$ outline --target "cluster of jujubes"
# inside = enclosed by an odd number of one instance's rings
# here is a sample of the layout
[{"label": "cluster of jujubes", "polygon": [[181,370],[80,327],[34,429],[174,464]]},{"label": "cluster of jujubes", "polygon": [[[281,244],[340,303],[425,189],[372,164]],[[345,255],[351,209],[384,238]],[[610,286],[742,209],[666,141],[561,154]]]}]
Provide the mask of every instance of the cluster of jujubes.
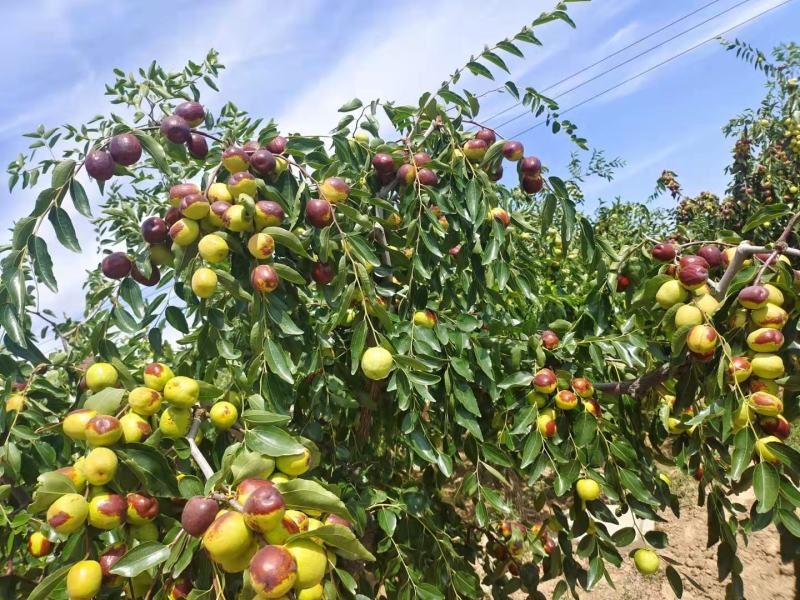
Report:
[{"label": "cluster of jujubes", "polygon": [[602,408],[595,396],[595,390],[593,384],[586,377],[560,378],[551,368],[542,368],[535,373],[532,382],[533,389],[528,392],[526,397],[529,403],[536,406],[538,410],[537,427],[540,434],[546,438],[552,438],[558,434],[558,415],[578,409],[579,405],[587,412],[598,418],[602,415]]},{"label": "cluster of jujubes", "polygon": [[[329,514],[323,519],[320,512],[308,509],[304,511],[290,509],[275,484],[306,473],[310,466],[310,453],[276,457],[274,462],[279,470],[268,469],[258,478],[245,479],[226,497],[192,497],[184,506],[181,518],[182,527],[189,535],[201,538],[203,547],[213,562],[226,573],[239,573],[247,571],[249,583],[259,598],[282,598],[294,589],[296,600],[318,600],[323,597],[323,580],[326,573],[336,565],[336,553],[326,549],[322,539],[316,536],[294,537],[305,532],[312,532],[324,526],[352,527],[348,520],[335,514]],[[220,510],[220,501],[229,503],[228,507]]]},{"label": "cluster of jujubes", "polygon": [[[295,600],[320,600],[323,596],[323,578],[336,563],[336,556],[318,536],[298,536],[325,526],[328,533],[353,537],[349,532],[337,532],[335,527],[352,529],[351,521],[338,514],[323,514],[308,507],[315,505],[302,493],[293,495],[305,512],[294,509],[277,488],[308,472],[315,465],[311,450],[301,445],[289,453],[245,453],[240,460],[241,465],[258,465],[258,472],[227,484],[221,479],[213,492],[185,500],[178,498],[158,498],[143,485],[132,487],[126,453],[157,430],[162,441],[194,436],[189,443],[198,444],[202,435],[189,427],[207,417],[219,433],[228,431],[238,423],[238,408],[226,399],[201,405],[201,383],[189,377],[174,374],[168,365],[154,361],[143,368],[143,385],[125,391],[120,387],[120,372],[110,363],[97,362],[89,366],[81,382],[85,405],[66,414],[60,429],[73,443],[72,464],[57,471],[71,490],[55,492],[47,506],[33,499],[47,513],[43,524],[27,539],[30,555],[44,560],[74,536],[87,535],[88,556],[70,566],[65,583],[69,600],[86,600],[121,589],[126,579],[113,571],[118,562],[141,543],[162,540],[169,532],[175,545],[180,539],[171,528],[176,510],[181,511],[181,524],[186,534],[199,538],[210,559],[225,573],[249,572],[245,579],[257,598],[281,598],[293,592]],[[152,570],[143,572],[131,580],[134,597],[143,597],[149,589],[165,589],[170,599],[186,597],[194,587],[190,568],[177,577],[156,581]],[[118,388],[120,397],[128,396],[125,407],[104,403]],[[99,408],[113,405],[113,411]]]},{"label": "cluster of jujubes", "polygon": [[[737,294],[736,305],[726,323],[715,323],[713,317],[720,304],[710,293],[707,283],[709,270],[730,264],[736,249],[731,247],[722,252],[714,245],[701,246],[696,255],[682,255],[678,261],[679,246],[666,243],[653,246],[652,253],[657,260],[673,262],[667,269],[677,278],[663,283],[656,294],[656,300],[661,307],[672,311],[676,335],[686,334],[685,343],[694,361],[707,362],[713,360],[719,349],[723,349],[727,380],[737,398],[737,407],[733,417],[733,432],[758,424],[765,435],[756,440],[755,449],[762,461],[777,462],[777,458],[768,448],[768,443],[789,437],[790,423],[782,416],[783,406],[781,387],[774,381],[785,374],[784,360],[779,353],[784,345],[783,329],[789,321],[789,314],[784,307],[784,294],[775,281],[762,284],[760,276],[753,284],[743,287]],[[685,423],[695,415],[692,407],[683,407],[680,414],[669,418],[668,427],[670,434],[677,435],[693,432],[695,428]],[[785,256],[763,254],[754,257],[766,269],[780,261],[790,263]],[[671,405],[675,404],[675,396],[668,393],[662,397]],[[735,347],[747,351],[740,354],[732,353]],[[746,259],[743,266],[748,268],[754,259]]]},{"label": "cluster of jujubes", "polygon": [[[681,247],[671,241],[653,246],[652,255],[656,260],[670,263],[664,272],[674,278],[663,283],[656,293],[656,301],[661,308],[674,310],[674,326],[679,328],[689,325],[703,325],[714,313],[720,305],[711,293],[707,283],[710,273],[728,263],[731,255],[730,249],[723,252],[715,245],[705,245],[699,248],[696,255],[684,255],[678,258]],[[710,339],[703,345],[699,329],[689,346],[692,351],[709,358],[709,352],[712,356],[717,343]]]}]

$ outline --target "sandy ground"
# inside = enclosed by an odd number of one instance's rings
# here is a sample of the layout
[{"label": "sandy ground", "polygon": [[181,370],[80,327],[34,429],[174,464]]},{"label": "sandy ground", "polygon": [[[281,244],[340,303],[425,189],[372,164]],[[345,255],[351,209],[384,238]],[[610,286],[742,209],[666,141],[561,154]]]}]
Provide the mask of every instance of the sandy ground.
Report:
[{"label": "sandy ground", "polygon": [[[683,599],[721,600],[725,598],[725,585],[717,580],[716,547],[706,550],[706,517],[705,508],[695,506],[691,497],[683,496],[681,503],[681,519],[673,517],[668,523],[658,525],[654,528],[667,532],[670,545],[659,553],[666,558],[671,559],[673,566],[681,573],[684,584]],[[745,587],[745,597],[749,600],[790,600],[794,598],[794,571],[792,563],[782,564],[779,552],[779,538],[776,528],[770,527],[751,536],[747,547],[740,547],[740,555],[744,568],[742,577]],[[582,593],[581,597],[599,600],[657,600],[675,597],[663,573],[666,563],[662,559],[662,571],[651,577],[644,577],[639,574],[631,561],[626,561],[619,570],[609,565],[609,571],[616,586],[614,590],[604,581],[590,593]],[[539,591],[550,597],[557,581],[548,581],[540,584]],[[699,585],[700,590],[689,582],[689,577]],[[739,498],[743,503],[747,503],[748,498]],[[523,593],[514,598],[526,598]]]}]

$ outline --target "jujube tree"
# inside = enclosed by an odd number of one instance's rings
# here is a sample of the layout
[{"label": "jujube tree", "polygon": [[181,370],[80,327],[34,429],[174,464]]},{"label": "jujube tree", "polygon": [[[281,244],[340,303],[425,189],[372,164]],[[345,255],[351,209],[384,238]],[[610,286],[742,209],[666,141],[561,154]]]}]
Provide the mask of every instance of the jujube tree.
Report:
[{"label": "jujube tree", "polygon": [[[505,596],[522,587],[535,598],[540,579],[559,579],[555,596],[591,589],[628,554],[643,575],[658,572],[666,535],[651,531],[633,552],[634,527],[608,531],[622,513],[655,520],[678,503],[657,463],[670,463],[698,476],[700,495],[709,506],[711,543],[718,542],[734,596],[742,588],[735,556],[738,534],[778,522],[796,535],[798,453],[778,440],[789,425],[780,416],[793,399],[788,348],[794,339],[796,296],[791,260],[795,217],[780,235],[759,241],[668,239],[654,246],[643,231],[621,228],[613,215],[597,227],[579,209],[581,172],[558,178],[531,150],[481,124],[479,94],[457,86],[466,72],[489,80],[528,44],[539,45],[534,28],[557,20],[573,25],[562,4],[516,34],[484,50],[414,106],[354,99],[341,108],[342,119],[328,135],[290,134],[227,103],[216,116],[199,101],[222,67],[214,53],[174,74],[153,65],[134,74],[120,72],[106,94],[125,111],[75,126],[33,131],[30,151],[9,166],[10,187],[32,188],[49,176],[29,216],[17,221],[3,260],[0,318],[5,334],[0,366],[6,393],[2,463],[4,592],[31,597],[235,598],[448,597]],[[38,307],[37,286],[58,287],[41,227],[51,226],[63,247],[79,253],[81,245],[64,203],[95,224],[104,257],[87,281],[84,317],[60,321]],[[499,88],[585,151],[588,146],[551,98],[509,81]],[[753,485],[758,501],[751,516],[742,518],[727,494]],[[45,355],[33,327],[39,318],[64,349]],[[92,211],[86,176],[103,196],[98,218]],[[680,596],[681,574],[670,564],[665,573]],[[45,146],[62,158],[38,158]]]}]

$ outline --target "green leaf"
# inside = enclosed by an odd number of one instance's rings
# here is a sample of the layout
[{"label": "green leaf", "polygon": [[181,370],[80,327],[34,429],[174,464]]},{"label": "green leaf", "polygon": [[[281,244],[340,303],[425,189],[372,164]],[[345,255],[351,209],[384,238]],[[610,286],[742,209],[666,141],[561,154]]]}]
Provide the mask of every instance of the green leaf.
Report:
[{"label": "green leaf", "polygon": [[23,347],[27,346],[23,329],[16,315],[16,311],[14,306],[10,304],[4,304],[0,310],[0,324],[13,341]]},{"label": "green leaf", "polygon": [[34,492],[32,502],[27,508],[28,512],[34,514],[46,510],[55,500],[64,495],[70,493],[75,493],[76,489],[73,483],[65,474],[56,471],[43,473],[36,478],[38,484]]},{"label": "green leaf", "polygon": [[362,545],[351,530],[347,527],[337,524],[328,524],[313,530],[299,533],[293,535],[288,538],[287,543],[300,539],[312,539],[317,538],[323,541],[325,545],[335,548],[335,553],[348,560],[359,560],[374,561],[375,557]]},{"label": "green leaf", "polygon": [[158,542],[152,541],[147,541],[141,543],[129,551],[121,558],[114,565],[110,570],[111,573],[127,578],[131,578],[167,560],[170,555],[170,548]]},{"label": "green leaf", "polygon": [[744,427],[734,436],[734,448],[731,461],[731,467],[730,476],[732,480],[737,481],[740,479],[742,474],[751,462],[755,443],[755,437],[749,427]]},{"label": "green leaf", "polygon": [[280,424],[285,424],[291,421],[291,417],[287,415],[283,415],[267,411],[249,409],[242,412],[242,417],[248,424],[253,425]]},{"label": "green leaf", "polygon": [[674,593],[677,598],[681,598],[683,593],[683,585],[682,580],[680,575],[676,569],[669,564],[666,569],[666,576],[669,583]]},{"label": "green leaf", "polygon": [[353,98],[353,99],[341,106],[338,110],[338,112],[349,112],[360,108],[364,105],[361,100],[357,98]]},{"label": "green leaf", "polygon": [[500,389],[505,389],[530,386],[534,376],[528,372],[519,371],[505,377],[501,382],[497,384]]},{"label": "green leaf", "polygon": [[56,596],[51,593],[64,584],[66,579],[67,574],[73,565],[69,564],[59,568],[52,572],[39,583],[30,593],[27,597],[27,600],[48,600]]},{"label": "green leaf", "polygon": [[91,210],[87,194],[83,186],[77,179],[73,179],[70,183],[70,193],[75,209],[83,216],[87,218],[92,218]]},{"label": "green leaf", "polygon": [[29,251],[33,261],[34,271],[40,280],[50,289],[54,292],[58,291],[56,280],[53,273],[53,269],[52,260],[49,253],[46,242],[40,237],[34,236],[29,239],[28,244]]},{"label": "green leaf", "polygon": [[293,253],[307,258],[311,258],[300,240],[291,232],[285,229],[278,227],[267,227],[262,230],[262,232],[272,236],[276,243],[287,247]]},{"label": "green leaf", "polygon": [[612,540],[616,546],[621,547],[627,546],[633,542],[636,536],[636,530],[632,527],[626,527],[618,530],[611,536]]},{"label": "green leaf", "polygon": [[305,511],[309,510],[335,514],[352,522],[353,518],[341,500],[333,493],[314,481],[306,479],[294,479],[287,482],[278,483],[276,486],[283,496],[287,508]]},{"label": "green leaf", "polygon": [[794,212],[790,207],[785,204],[773,204],[764,206],[754,215],[750,218],[742,229],[742,234],[754,229],[767,222],[790,216]]},{"label": "green leaf", "polygon": [[294,380],[292,373],[292,366],[289,358],[283,349],[270,338],[267,338],[264,350],[265,357],[270,370],[288,383],[293,384]]},{"label": "green leaf", "polygon": [[483,65],[475,61],[471,61],[465,66],[475,75],[482,76],[489,79],[494,80],[494,77],[489,69]]},{"label": "green leaf", "polygon": [[103,415],[113,415],[118,412],[124,396],[126,392],[124,389],[114,388],[106,388],[93,394],[85,401],[84,408],[92,409]]},{"label": "green leaf", "polygon": [[508,73],[510,72],[506,64],[501,57],[496,54],[492,52],[487,50],[482,53],[481,57],[499,67]]},{"label": "green leaf", "polygon": [[161,144],[148,134],[142,131],[134,130],[133,133],[139,140],[143,148],[154,162],[157,169],[163,173],[167,174],[171,172],[165,151]]},{"label": "green leaf", "polygon": [[59,191],[69,181],[73,174],[76,162],[73,160],[69,159],[58,162],[54,168],[52,174],[52,178],[51,187]]},{"label": "green leaf", "polygon": [[182,310],[174,306],[168,306],[165,312],[165,318],[171,326],[182,333],[187,334],[189,333],[189,327]]},{"label": "green leaf", "polygon": [[800,452],[789,446],[783,443],[771,442],[766,445],[767,447],[779,460],[796,474],[800,474]]},{"label": "green leaf", "polygon": [[377,514],[377,520],[379,525],[389,538],[393,537],[397,522],[397,517],[393,511],[387,508],[381,508]]},{"label": "green leaf", "polygon": [[502,50],[520,58],[524,58],[524,54],[518,47],[508,40],[505,40],[498,43],[497,47]]},{"label": "green leaf", "polygon": [[262,453],[268,456],[273,457],[296,455],[303,453],[305,447],[284,430],[271,425],[261,425],[256,428],[249,430],[245,435],[245,444],[251,450]]},{"label": "green leaf", "polygon": [[595,438],[597,431],[597,420],[594,416],[587,412],[583,411],[577,416],[573,425],[573,437],[576,444],[579,448],[587,447]]},{"label": "green leaf", "polygon": [[169,463],[161,450],[149,445],[134,443],[127,443],[123,450],[117,450],[120,459],[130,468],[145,487],[154,495],[175,497],[180,496],[180,491],[175,474],[175,465]]},{"label": "green leaf", "polygon": [[33,217],[24,217],[15,222],[12,237],[12,248],[15,250],[20,250],[25,247],[28,243],[36,224],[36,219]]},{"label": "green leaf", "polygon": [[66,248],[80,254],[81,250],[72,221],[66,211],[60,207],[53,207],[48,214],[48,219],[52,224],[59,242]]},{"label": "green leaf", "polygon": [[306,285],[306,279],[294,269],[282,263],[273,263],[272,266],[278,275],[280,279],[298,285]]},{"label": "green leaf", "polygon": [[543,439],[541,435],[538,431],[533,431],[528,437],[522,452],[520,467],[523,469],[532,464],[539,455],[541,451],[543,443]]},{"label": "green leaf", "polygon": [[350,345],[351,369],[351,375],[354,375],[357,371],[360,365],[360,359],[364,349],[367,331],[367,327],[366,320],[361,320],[354,330]]},{"label": "green leaf", "polygon": [[772,465],[766,462],[762,462],[755,466],[753,477],[753,488],[758,501],[757,512],[762,513],[768,512],[774,505],[778,497],[779,485],[779,475],[777,469]]}]

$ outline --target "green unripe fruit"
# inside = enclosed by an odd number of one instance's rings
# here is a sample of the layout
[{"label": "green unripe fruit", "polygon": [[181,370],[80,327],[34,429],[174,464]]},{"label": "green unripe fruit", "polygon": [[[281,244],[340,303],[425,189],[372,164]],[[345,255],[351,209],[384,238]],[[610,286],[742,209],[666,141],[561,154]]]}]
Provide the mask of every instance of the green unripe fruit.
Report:
[{"label": "green unripe fruit", "polygon": [[81,527],[84,523],[88,515],[89,509],[88,503],[83,496],[75,493],[69,493],[60,497],[53,502],[47,512],[46,519],[49,526],[58,533],[67,535],[72,533]]},{"label": "green unripe fruit", "polygon": [[194,272],[191,281],[191,287],[193,292],[200,298],[204,299],[211,297],[216,289],[218,279],[216,274],[212,269],[201,267]]},{"label": "green unripe fruit", "polygon": [[221,569],[227,573],[240,573],[247,569],[252,559],[259,547],[257,540],[253,539],[251,543],[240,552],[234,556],[222,558],[214,561],[219,565]]},{"label": "green unripe fruit", "polygon": [[236,511],[222,511],[202,536],[202,544],[214,560],[224,560],[235,556],[250,545],[254,539],[253,533],[245,524],[244,516]]},{"label": "green unripe fruit", "polygon": [[311,587],[306,588],[297,590],[295,597],[296,600],[322,600],[324,593],[323,584],[319,583]]},{"label": "green unripe fruit", "polygon": [[526,395],[526,398],[531,406],[535,405],[539,408],[543,408],[548,402],[548,397],[544,394],[534,390],[530,390]]},{"label": "green unripe fruit", "polygon": [[704,294],[694,299],[694,304],[704,315],[709,316],[714,314],[719,306],[719,302],[710,294]]},{"label": "green unripe fruit", "polygon": [[656,301],[661,308],[667,309],[678,303],[687,301],[688,295],[688,291],[676,280],[670,280],[661,285],[656,295]]},{"label": "green unripe fruit", "polygon": [[702,311],[695,306],[687,304],[679,307],[675,314],[675,326],[678,328],[689,325],[701,325],[704,321],[704,317]]},{"label": "green unripe fruit", "polygon": [[783,375],[785,370],[783,361],[780,356],[774,354],[758,353],[751,359],[752,373],[757,377],[770,380],[777,379]]},{"label": "green unripe fruit", "polygon": [[67,574],[67,584],[66,582],[67,593],[70,600],[90,600],[96,596],[100,591],[102,582],[102,570],[100,565],[97,561],[91,560],[85,560],[76,563],[70,568]]},{"label": "green unripe fruit", "polygon": [[110,482],[114,477],[116,473],[118,465],[118,459],[116,453],[111,449],[104,447],[98,447],[91,450],[85,459],[83,465],[83,472],[89,484],[97,486],[101,486]]},{"label": "green unripe fruit", "polygon": [[367,349],[364,353],[361,360],[361,367],[364,374],[367,378],[377,381],[386,378],[391,371],[393,364],[393,359],[391,353],[384,348],[377,346]]},{"label": "green unripe fruit", "polygon": [[209,415],[212,423],[217,429],[224,430],[228,430],[235,424],[238,417],[238,411],[234,405],[226,401],[219,401],[214,404],[209,411]]},{"label": "green unripe fruit", "polygon": [[576,486],[576,490],[580,498],[585,501],[592,501],[598,499],[601,493],[601,489],[598,483],[592,479],[584,478],[577,481]]},{"label": "green unripe fruit", "polygon": [[97,392],[108,387],[116,385],[118,378],[118,373],[114,367],[108,363],[94,363],[88,369],[85,374],[86,384],[92,392]]},{"label": "green unripe fruit", "polygon": [[287,543],[285,547],[293,556],[297,565],[297,575],[295,585],[296,588],[303,589],[311,587],[320,583],[324,577],[327,569],[327,556],[324,548],[311,540],[303,539]]},{"label": "green unripe fruit", "polygon": [[642,575],[650,575],[655,573],[659,570],[660,560],[657,554],[653,551],[648,549],[640,548],[634,554],[634,562],[637,569]]},{"label": "green unripe fruit", "polygon": [[159,422],[159,428],[162,434],[166,437],[174,439],[176,438],[185,437],[189,430],[192,416],[191,410],[187,408],[181,408],[174,406],[168,406],[161,415]]},{"label": "green unripe fruit", "polygon": [[191,378],[183,376],[177,376],[168,381],[163,392],[164,397],[171,405],[182,408],[188,408],[193,406],[197,401],[199,397],[199,385],[197,381]]},{"label": "green unripe fruit", "polygon": [[301,475],[309,470],[311,463],[311,453],[306,447],[301,454],[276,457],[276,467],[282,472],[288,475],[296,477]]},{"label": "green unripe fruit", "polygon": [[227,258],[229,251],[228,243],[220,236],[213,234],[209,234],[200,239],[198,246],[199,253],[203,259],[212,264],[223,262]]}]

